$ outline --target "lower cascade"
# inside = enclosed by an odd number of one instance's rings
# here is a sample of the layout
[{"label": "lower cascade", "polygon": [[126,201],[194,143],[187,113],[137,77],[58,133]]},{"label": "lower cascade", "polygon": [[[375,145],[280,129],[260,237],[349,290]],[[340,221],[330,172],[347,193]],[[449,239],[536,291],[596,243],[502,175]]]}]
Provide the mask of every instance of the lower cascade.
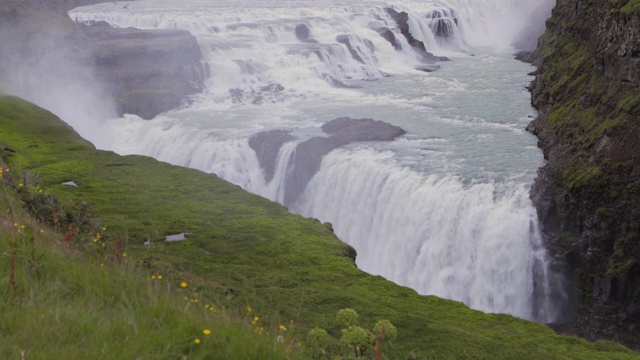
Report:
[{"label": "lower cascade", "polygon": [[357,249],[357,266],[422,293],[457,300],[481,311],[503,313],[542,322],[554,322],[564,297],[561,280],[551,267],[538,227],[538,219],[528,194],[537,170],[544,161],[534,138],[524,129],[534,115],[526,88],[533,67],[512,59],[515,51],[528,48],[541,31],[554,1],[525,2],[512,0],[368,1],[357,4],[337,0],[309,1],[275,1],[262,5],[247,1],[150,0],[130,3],[107,3],[73,9],[69,16],[79,22],[103,21],[119,27],[187,29],[197,37],[208,71],[205,91],[189,98],[189,104],[146,121],[132,115],[106,121],[97,132],[81,132],[98,146],[124,154],[144,154],[175,164],[211,172],[248,190],[283,204],[292,211],[332,223],[337,236]]}]

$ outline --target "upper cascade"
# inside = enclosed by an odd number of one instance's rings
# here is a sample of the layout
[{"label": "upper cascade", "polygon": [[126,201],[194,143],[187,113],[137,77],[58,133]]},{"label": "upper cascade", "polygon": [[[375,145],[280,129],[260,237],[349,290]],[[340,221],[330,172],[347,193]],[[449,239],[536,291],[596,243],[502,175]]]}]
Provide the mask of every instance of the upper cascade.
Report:
[{"label": "upper cascade", "polygon": [[209,92],[214,95],[219,103],[245,103],[254,104],[283,102],[336,88],[349,88],[352,80],[371,79],[418,69],[428,71],[437,69],[433,62],[446,59],[441,55],[476,52],[484,47],[495,49],[512,49],[522,43],[523,34],[536,39],[543,29],[534,24],[545,22],[545,14],[553,5],[553,0],[523,3],[517,0],[381,1],[367,1],[356,4],[333,0],[320,4],[306,0],[291,2],[269,2],[268,6],[245,0],[239,2],[227,0],[213,4],[187,0],[188,7],[196,12],[184,13],[176,2],[165,0],[154,0],[144,2],[112,3],[76,8],[69,13],[76,22],[93,23],[105,21],[113,26],[147,29],[182,29],[190,31],[197,37],[205,59],[212,71],[206,84]]}]

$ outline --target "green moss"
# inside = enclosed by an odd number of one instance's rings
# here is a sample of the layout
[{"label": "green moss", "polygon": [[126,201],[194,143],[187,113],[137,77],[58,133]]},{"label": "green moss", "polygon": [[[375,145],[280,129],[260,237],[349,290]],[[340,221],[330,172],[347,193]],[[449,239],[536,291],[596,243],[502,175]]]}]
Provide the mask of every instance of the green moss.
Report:
[{"label": "green moss", "polygon": [[632,95],[625,98],[620,101],[617,106],[617,109],[627,113],[631,113],[632,112],[639,106],[640,106],[640,95],[635,94],[637,95]]},{"label": "green moss", "polygon": [[629,14],[631,13],[635,13],[640,12],[640,0],[630,0],[623,8],[622,6],[621,12]]},{"label": "green moss", "polygon": [[[359,314],[359,324],[365,328],[372,328],[379,319],[387,319],[397,327],[398,337],[390,350],[389,358],[442,358],[543,359],[556,358],[579,359],[628,359],[636,357],[635,353],[608,343],[592,344],[582,339],[560,336],[546,326],[499,314],[485,314],[471,310],[461,303],[418,294],[414,291],[359,270],[349,256],[351,249],[319,222],[291,214],[283,206],[251,194],[210,174],[174,166],[141,156],[119,156],[113,153],[96,150],[51,114],[18,99],[5,97],[0,100],[0,145],[10,147],[28,161],[27,168],[41,177],[63,204],[89,202],[94,218],[107,225],[113,235],[125,243],[130,260],[146,264],[151,270],[188,278],[201,296],[221,302],[231,309],[245,309],[248,304],[260,319],[272,323],[294,322],[290,335],[303,341],[309,331],[316,327],[325,329],[335,339],[341,338],[340,329],[333,324],[334,315],[339,309],[352,308]],[[100,350],[104,343],[91,327],[83,325],[78,331],[87,333],[82,344]],[[164,234],[187,232],[187,240],[173,243],[162,242]],[[64,174],[71,174],[78,187],[57,186]],[[151,322],[154,316],[142,311],[141,317]],[[583,179],[595,176],[581,173],[573,177]],[[222,342],[213,354],[227,347]],[[142,244],[146,241],[153,241],[149,247]],[[135,337],[130,342],[147,340]]]},{"label": "green moss", "polygon": [[611,213],[605,208],[598,208],[596,211],[596,216],[601,217],[599,218],[607,219],[611,218]]},{"label": "green moss", "polygon": [[597,181],[602,172],[601,168],[597,166],[582,166],[578,164],[574,164],[571,168],[563,173],[563,181],[566,186],[571,189],[577,188],[589,185],[595,181]]}]

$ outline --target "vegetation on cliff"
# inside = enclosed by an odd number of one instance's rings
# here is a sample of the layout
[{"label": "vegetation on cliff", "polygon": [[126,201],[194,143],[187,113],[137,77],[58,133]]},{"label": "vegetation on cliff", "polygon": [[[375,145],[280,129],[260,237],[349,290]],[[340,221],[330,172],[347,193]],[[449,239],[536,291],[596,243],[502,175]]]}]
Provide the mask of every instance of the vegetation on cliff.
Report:
[{"label": "vegetation on cliff", "polygon": [[[137,356],[164,357],[187,355],[192,358],[289,358],[321,356],[313,341],[325,328],[329,339],[322,347],[345,357],[354,352],[338,341],[344,335],[333,319],[339,309],[349,308],[357,311],[362,329],[374,329],[378,320],[387,319],[397,328],[397,339],[385,350],[388,358],[524,358],[625,359],[638,357],[621,346],[603,341],[592,343],[577,338],[557,335],[545,326],[503,315],[483,314],[454,301],[419,295],[413,291],[359,270],[353,262],[354,251],[320,222],[288,213],[284,207],[252,194],[209,174],[170,165],[141,156],[122,156],[97,150],[52,114],[16,98],[0,98],[0,145],[3,168],[10,167],[13,180],[0,184],[3,224],[0,264],[0,288],[2,299],[0,354],[6,358],[49,358],[54,355],[66,358],[132,358]],[[185,241],[165,242],[165,235],[186,233]]]},{"label": "vegetation on cliff", "polygon": [[569,265],[576,285],[576,300],[582,304],[574,327],[568,331],[592,338],[607,337],[625,341],[629,344],[640,344],[640,237],[640,122],[640,4],[638,0],[579,1],[560,1],[547,24],[547,32],[541,37],[537,52],[542,61],[532,88],[533,104],[541,112],[530,128],[538,137],[549,164],[540,171],[532,194],[550,244]]}]

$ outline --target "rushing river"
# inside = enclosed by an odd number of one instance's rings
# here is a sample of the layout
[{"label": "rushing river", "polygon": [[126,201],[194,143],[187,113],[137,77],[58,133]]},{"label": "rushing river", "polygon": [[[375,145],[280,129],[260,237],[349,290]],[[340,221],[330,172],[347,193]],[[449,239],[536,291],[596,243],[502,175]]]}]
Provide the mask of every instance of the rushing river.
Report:
[{"label": "rushing river", "polygon": [[[99,133],[83,134],[99,146],[123,154],[144,154],[175,164],[214,173],[248,190],[287,205],[292,211],[332,223],[338,236],[356,248],[358,267],[424,293],[462,301],[472,308],[546,322],[555,320],[557,292],[537,224],[537,216],[527,193],[543,160],[534,137],[524,130],[535,115],[526,86],[531,82],[533,67],[513,59],[514,46],[531,29],[539,29],[554,0],[477,0],[416,1],[262,0],[146,0],[134,2],[107,3],[74,9],[69,15],[78,22],[101,20],[120,27],[187,29],[197,37],[209,70],[204,93],[191,97],[191,104],[148,121],[129,115],[107,122]],[[403,128],[407,133],[391,142],[353,142],[327,154],[300,193],[286,195],[298,143],[323,134],[320,126],[333,118],[342,117],[377,119]],[[284,130],[291,136],[280,148],[271,174],[267,175],[249,141],[253,135],[270,130]],[[409,31],[435,55],[448,57],[434,73],[417,70],[434,67],[423,63],[390,15],[389,8],[408,14]]]}]

